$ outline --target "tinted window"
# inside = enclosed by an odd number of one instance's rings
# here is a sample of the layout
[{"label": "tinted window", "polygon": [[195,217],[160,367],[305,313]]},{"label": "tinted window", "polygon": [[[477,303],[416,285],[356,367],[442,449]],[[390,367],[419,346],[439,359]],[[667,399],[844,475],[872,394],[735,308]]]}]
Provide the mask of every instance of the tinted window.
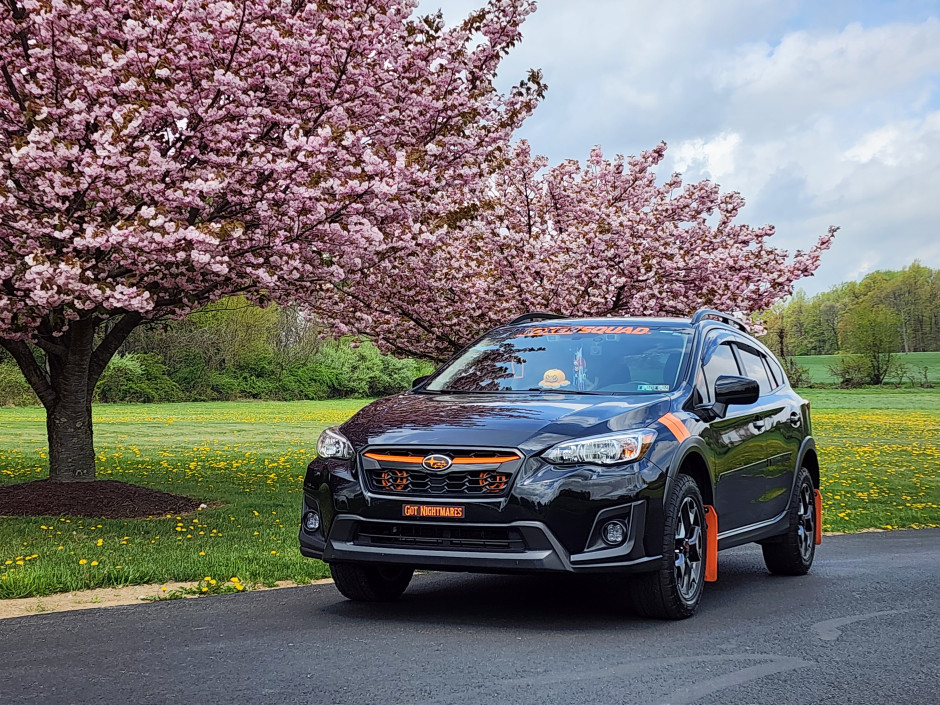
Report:
[{"label": "tinted window", "polygon": [[787,379],[778,361],[772,357],[768,357],[767,361],[773,374],[776,378],[778,385],[783,385],[787,383]]},{"label": "tinted window", "polygon": [[767,371],[762,360],[762,356],[746,348],[738,347],[738,353],[744,369],[744,375],[759,382],[761,396],[768,393],[773,387],[768,376]]},{"label": "tinted window", "polygon": [[736,360],[729,344],[712,345],[708,348],[703,359],[703,371],[710,398],[714,399],[714,386],[718,377],[724,375],[736,376],[740,374]]},{"label": "tinted window", "polygon": [[441,371],[425,388],[430,391],[498,392],[527,391],[571,391],[636,394],[669,392],[677,386],[679,374],[693,337],[691,328],[660,327],[608,324],[600,325],[518,326],[498,329],[466,351]]}]

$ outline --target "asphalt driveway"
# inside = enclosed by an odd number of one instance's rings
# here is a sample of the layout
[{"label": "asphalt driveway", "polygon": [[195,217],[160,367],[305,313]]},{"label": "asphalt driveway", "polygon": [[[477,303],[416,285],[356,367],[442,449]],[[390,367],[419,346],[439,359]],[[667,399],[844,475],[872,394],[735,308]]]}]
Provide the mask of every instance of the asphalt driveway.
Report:
[{"label": "asphalt driveway", "polygon": [[614,580],[428,574],[417,577],[400,604],[366,605],[347,602],[329,585],[9,619],[0,622],[0,703],[398,703],[417,704],[530,703],[645,703],[760,704],[940,705],[940,529],[829,537],[820,548],[813,574],[799,579],[767,575],[756,545],[721,553],[719,583],[708,586],[698,615],[681,623],[638,619],[624,605],[622,584]]}]

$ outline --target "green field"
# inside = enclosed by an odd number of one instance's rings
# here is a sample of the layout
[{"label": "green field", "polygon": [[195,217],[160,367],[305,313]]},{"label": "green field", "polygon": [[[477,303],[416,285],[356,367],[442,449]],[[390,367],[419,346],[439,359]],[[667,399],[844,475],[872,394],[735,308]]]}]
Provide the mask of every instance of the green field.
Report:
[{"label": "green field", "polygon": [[[247,585],[286,579],[301,583],[329,574],[325,565],[299,556],[296,539],[302,478],[320,429],[343,421],[365,402],[361,401],[267,402],[97,406],[95,416],[100,478],[122,480],[190,496],[218,506],[188,515],[142,520],[95,520],[76,518],[0,518],[0,599],[115,585],[238,578]],[[814,426],[823,464],[824,528],[828,531],[853,531],[866,528],[940,526],[940,390],[801,390],[812,401]],[[0,408],[0,483],[24,482],[46,476],[43,410],[32,408]]]},{"label": "green field", "polygon": [[[918,384],[923,380],[923,368],[928,368],[928,378],[931,383],[940,385],[940,352],[920,352],[916,353],[898,353],[896,358],[909,367],[909,374],[913,375]],[[815,355],[811,356],[798,356],[794,358],[799,364],[808,368],[813,384],[834,384],[839,382],[838,378],[830,373],[828,368],[837,362],[840,357],[839,355]],[[911,381],[905,377],[904,384],[909,386]],[[897,380],[892,378],[887,381],[893,385]]]},{"label": "green field", "polygon": [[[323,428],[343,422],[366,401],[347,401],[282,403],[266,402],[96,406],[94,413],[100,479],[122,480],[225,505],[186,515],[143,520],[84,520],[77,518],[0,518],[0,598],[47,594],[110,585],[199,580],[207,576],[224,580],[236,576],[246,584],[287,579],[302,583],[329,575],[321,562],[300,557],[296,545],[303,473],[314,452],[316,438]],[[44,478],[46,451],[42,408],[0,408],[0,484]]]}]

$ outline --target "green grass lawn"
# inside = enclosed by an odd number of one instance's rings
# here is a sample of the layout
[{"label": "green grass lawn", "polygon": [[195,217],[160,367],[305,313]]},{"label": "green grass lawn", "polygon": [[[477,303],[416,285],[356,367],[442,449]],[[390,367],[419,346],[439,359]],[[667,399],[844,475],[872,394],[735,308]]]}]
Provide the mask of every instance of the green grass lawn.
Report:
[{"label": "green grass lawn", "polygon": [[[207,504],[225,504],[188,515],[142,520],[85,520],[78,518],[0,518],[0,598],[38,595],[110,585],[199,580],[208,576],[225,581],[234,576],[247,584],[287,579],[301,583],[330,574],[323,563],[301,557],[296,546],[303,473],[314,452],[316,439],[323,428],[340,423],[367,402],[357,401],[287,403],[220,403],[149,405],[101,405],[94,409],[99,478],[121,480],[193,497]],[[46,476],[45,420],[41,408],[0,408],[0,483],[23,482]]]},{"label": "green grass lawn", "polygon": [[[924,366],[928,368],[928,379],[935,384],[940,384],[940,352],[920,352],[916,353],[901,353],[897,355],[898,359],[909,367],[909,372],[919,383],[922,379]],[[814,355],[812,356],[799,356],[795,357],[798,363],[808,369],[813,383],[834,384],[839,382],[838,378],[830,373],[828,368],[839,360],[840,355]],[[896,379],[890,379],[889,382],[894,383]],[[910,384],[909,380],[905,379],[905,384]]]},{"label": "green grass lawn", "polygon": [[896,528],[940,526],[940,389],[863,389],[859,390],[799,390],[811,403],[814,436],[819,447],[821,464],[821,487],[824,499],[824,528],[829,531],[855,531],[867,528]]},{"label": "green grass lawn", "polygon": [[[366,402],[360,400],[286,403],[267,402],[97,406],[94,411],[100,478],[127,481],[224,505],[187,515],[141,520],[93,520],[77,518],[0,518],[0,599],[115,585],[238,578],[245,584],[290,580],[302,583],[329,574],[325,564],[300,557],[297,547],[298,512],[303,474],[321,429],[341,422]],[[825,503],[824,528],[828,531],[853,531],[865,528],[940,526],[940,390],[800,390],[812,402],[814,429],[821,455]],[[4,408],[0,410],[0,483],[23,482],[46,476],[45,421],[40,408]]]}]

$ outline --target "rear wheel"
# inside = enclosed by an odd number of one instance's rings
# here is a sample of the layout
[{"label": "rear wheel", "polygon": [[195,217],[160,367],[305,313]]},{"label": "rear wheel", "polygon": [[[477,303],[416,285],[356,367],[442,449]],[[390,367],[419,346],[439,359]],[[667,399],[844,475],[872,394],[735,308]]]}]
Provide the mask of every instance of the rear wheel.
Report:
[{"label": "rear wheel", "polygon": [[397,600],[407,588],[413,576],[414,569],[410,567],[378,565],[343,564],[339,563],[329,566],[336,586],[346,598],[356,601],[381,602]]},{"label": "rear wheel", "polygon": [[643,616],[667,619],[682,619],[692,616],[699,604],[703,590],[706,549],[704,507],[700,491],[695,481],[687,475],[678,475],[665,504],[665,527],[661,560],[656,571],[636,576],[633,583],[633,596],[635,607]]},{"label": "rear wheel", "polygon": [[791,498],[789,510],[789,527],[786,533],[776,539],[763,544],[762,548],[765,565],[771,573],[782,575],[805,575],[809,571],[814,559],[816,522],[814,485],[807,469],[801,468],[797,476],[796,490]]}]

